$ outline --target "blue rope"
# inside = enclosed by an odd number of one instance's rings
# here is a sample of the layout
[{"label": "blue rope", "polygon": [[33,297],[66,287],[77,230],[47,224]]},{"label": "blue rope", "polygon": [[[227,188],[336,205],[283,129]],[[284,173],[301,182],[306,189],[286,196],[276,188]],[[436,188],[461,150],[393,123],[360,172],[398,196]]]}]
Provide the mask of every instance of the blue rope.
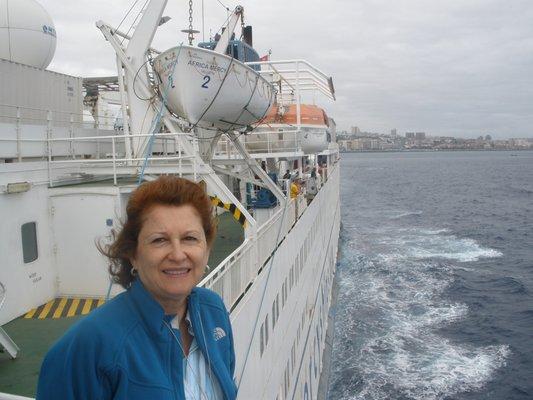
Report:
[{"label": "blue rope", "polygon": [[167,96],[169,88],[173,83],[173,77],[176,66],[178,61],[182,46],[183,42],[181,42],[179,48],[178,53],[174,62],[173,61],[172,70],[169,75],[168,81],[164,91],[163,91],[161,100],[161,105],[159,110],[157,114],[152,121],[151,127],[150,128],[151,134],[148,145],[146,149],[144,161],[138,181],[138,186],[142,183],[149,156],[152,152],[152,148],[156,133],[159,129],[164,109],[166,105],[167,100]]}]

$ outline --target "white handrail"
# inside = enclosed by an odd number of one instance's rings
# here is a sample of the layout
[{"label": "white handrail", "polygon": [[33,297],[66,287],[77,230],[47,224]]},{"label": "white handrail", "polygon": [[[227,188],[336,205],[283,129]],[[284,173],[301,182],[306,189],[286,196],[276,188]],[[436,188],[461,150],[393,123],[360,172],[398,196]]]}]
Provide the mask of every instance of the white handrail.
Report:
[{"label": "white handrail", "polygon": [[6,296],[6,291],[5,287],[1,281],[0,283],[0,310],[1,310],[5,302]]},{"label": "white handrail", "polygon": [[[263,237],[270,232],[277,234],[279,228],[276,223],[284,213],[282,207],[258,229],[257,235],[246,239],[243,243],[228,256],[206,277],[200,282],[199,286],[210,288],[218,292],[230,310],[244,294],[274,250],[290,231],[296,221],[303,213],[307,206],[307,201],[303,195],[296,199],[291,199],[287,206],[283,220],[283,226],[277,242]],[[335,162],[331,167],[328,175],[332,176],[339,165]],[[319,192],[320,194],[325,186],[323,185]],[[242,265],[243,261],[250,264]]]},{"label": "white handrail", "polygon": [[33,398],[21,396],[5,393],[0,393],[0,400],[34,400]]}]

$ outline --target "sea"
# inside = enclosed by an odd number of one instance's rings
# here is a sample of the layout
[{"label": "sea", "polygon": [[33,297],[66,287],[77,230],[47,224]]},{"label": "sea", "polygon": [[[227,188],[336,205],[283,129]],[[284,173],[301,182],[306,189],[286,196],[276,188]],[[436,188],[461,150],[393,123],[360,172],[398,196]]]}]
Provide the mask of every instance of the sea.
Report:
[{"label": "sea", "polygon": [[342,153],[341,191],[342,223],[337,275],[338,297],[334,307],[335,321],[328,399],[395,400],[518,400],[533,399],[533,151],[458,151],[451,152]]}]

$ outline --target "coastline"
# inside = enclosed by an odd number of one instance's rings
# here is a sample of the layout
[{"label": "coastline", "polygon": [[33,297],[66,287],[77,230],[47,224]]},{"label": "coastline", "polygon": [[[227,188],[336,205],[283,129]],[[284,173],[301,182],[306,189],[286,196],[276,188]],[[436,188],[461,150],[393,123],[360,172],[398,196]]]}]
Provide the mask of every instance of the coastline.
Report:
[{"label": "coastline", "polygon": [[340,154],[349,153],[400,153],[404,152],[409,153],[418,152],[422,152],[426,153],[431,152],[490,152],[520,152],[533,151],[533,149],[394,149],[390,150],[346,150],[340,151]]}]

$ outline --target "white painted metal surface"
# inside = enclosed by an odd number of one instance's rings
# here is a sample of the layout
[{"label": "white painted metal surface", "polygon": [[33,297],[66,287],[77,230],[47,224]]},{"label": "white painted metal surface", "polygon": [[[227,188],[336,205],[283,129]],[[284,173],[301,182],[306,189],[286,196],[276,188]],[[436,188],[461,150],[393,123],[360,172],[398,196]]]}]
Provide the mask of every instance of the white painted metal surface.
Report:
[{"label": "white painted metal surface", "polygon": [[[0,226],[0,254],[2,254],[2,268],[0,268],[0,281],[7,287],[5,302],[0,315],[0,325],[4,324],[33,308],[50,300],[55,294],[55,284],[56,272],[52,264],[51,243],[49,231],[50,222],[47,187],[40,182],[47,182],[47,171],[45,163],[25,163],[22,169],[18,164],[8,164],[0,170],[0,187],[4,187],[10,182],[32,182],[31,189],[27,192],[12,194],[0,193],[0,208],[3,222]],[[31,222],[36,222],[36,229],[38,256],[36,260],[28,263],[24,263],[21,233],[21,225]]]},{"label": "white painted metal surface", "polygon": [[287,124],[270,124],[267,126],[260,126],[246,136],[246,147],[252,153],[263,153],[294,152],[301,151],[305,154],[313,154],[318,153],[328,148],[327,131],[327,126],[306,125],[302,125],[298,128]]},{"label": "white painted metal surface", "polygon": [[51,230],[53,241],[53,260],[57,273],[57,295],[61,297],[105,297],[109,284],[109,276],[105,258],[97,252],[93,244],[98,241],[107,242],[112,229],[118,227],[122,213],[118,189],[114,187],[104,188],[91,188],[84,189],[74,188],[59,188],[51,191],[50,195],[51,215]]},{"label": "white painted metal surface", "polygon": [[56,31],[52,19],[45,9],[36,0],[0,0],[0,58],[44,69],[49,65],[54,55],[56,47]]},{"label": "white painted metal surface", "polygon": [[[9,123],[15,123],[17,116],[24,124],[45,125],[48,112],[53,112],[56,123],[62,122],[62,126],[68,126],[72,116],[73,122],[82,122],[82,104],[83,100],[82,85],[82,78],[62,74],[4,60],[0,58],[0,122]],[[0,138],[4,133],[0,131]]]},{"label": "white painted metal surface", "polygon": [[0,393],[0,400],[33,400],[33,399],[28,397],[20,396],[4,393]]},{"label": "white painted metal surface", "polygon": [[327,317],[330,301],[331,286],[335,270],[340,220],[338,190],[338,167],[322,190],[285,238],[272,257],[253,281],[253,286],[240,300],[231,314],[238,362],[236,380],[240,383],[238,399],[260,398],[274,399],[281,393],[283,399],[315,399],[321,369]]},{"label": "white painted metal surface", "polygon": [[0,346],[2,346],[8,353],[11,357],[13,359],[15,359],[20,349],[16,344],[10,337],[4,329],[0,327]]},{"label": "white painted metal surface", "polygon": [[327,131],[327,126],[323,126],[315,127],[302,127],[300,132],[301,144],[302,150],[307,154],[313,154],[318,153],[328,148]]},{"label": "white painted metal surface", "polygon": [[188,46],[179,46],[168,50],[157,57],[154,61],[154,69],[158,74],[161,80],[160,91],[166,94],[167,102],[170,109],[193,124],[209,128],[218,128],[223,130],[240,129],[252,124],[264,117],[274,100],[275,94],[274,87],[254,70],[246,65],[230,57],[210,50]]},{"label": "white painted metal surface", "polygon": [[[13,359],[15,359],[20,349],[3,328],[0,327],[0,344],[9,354]],[[0,281],[0,312],[5,302],[6,294],[6,289],[4,285]]]}]

